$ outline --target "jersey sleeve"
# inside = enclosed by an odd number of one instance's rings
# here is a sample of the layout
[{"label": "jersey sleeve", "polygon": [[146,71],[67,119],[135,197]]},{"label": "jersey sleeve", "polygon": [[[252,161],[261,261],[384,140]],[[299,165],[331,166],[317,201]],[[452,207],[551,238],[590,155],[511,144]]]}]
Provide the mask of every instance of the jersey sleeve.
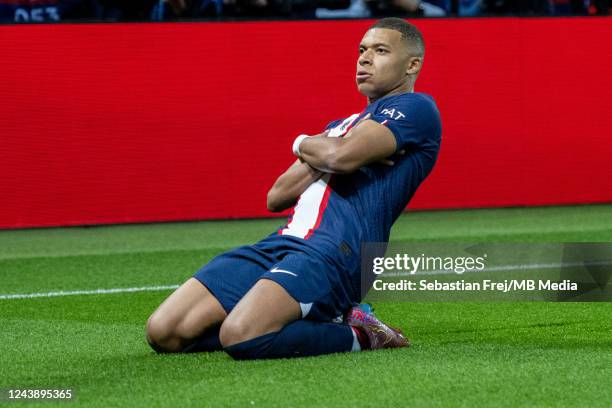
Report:
[{"label": "jersey sleeve", "polygon": [[375,121],[388,127],[395,137],[397,146],[396,151],[404,149],[419,149],[437,140],[439,142],[441,131],[440,117],[437,109],[433,101],[419,95],[409,94],[404,94],[386,101],[380,105],[372,115],[370,119]]}]

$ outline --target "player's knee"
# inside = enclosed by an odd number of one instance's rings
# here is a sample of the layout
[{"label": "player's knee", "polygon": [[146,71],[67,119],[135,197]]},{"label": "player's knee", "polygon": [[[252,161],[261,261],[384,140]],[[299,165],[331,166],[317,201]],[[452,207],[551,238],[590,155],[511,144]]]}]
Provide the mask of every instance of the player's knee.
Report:
[{"label": "player's knee", "polygon": [[271,345],[273,340],[277,333],[275,332],[262,335],[258,334],[261,328],[252,324],[252,320],[248,320],[241,318],[234,318],[230,315],[224,322],[220,329],[219,338],[225,352],[233,358],[238,360],[270,358]]},{"label": "player's knee", "polygon": [[223,347],[225,348],[235,344],[249,340],[251,329],[248,324],[241,319],[233,318],[230,316],[222,323],[219,334],[219,339]]},{"label": "player's knee", "polygon": [[146,326],[146,337],[149,344],[157,353],[173,352],[177,352],[181,350],[181,341],[175,333],[174,328],[169,321],[158,314],[155,313],[149,317]]}]

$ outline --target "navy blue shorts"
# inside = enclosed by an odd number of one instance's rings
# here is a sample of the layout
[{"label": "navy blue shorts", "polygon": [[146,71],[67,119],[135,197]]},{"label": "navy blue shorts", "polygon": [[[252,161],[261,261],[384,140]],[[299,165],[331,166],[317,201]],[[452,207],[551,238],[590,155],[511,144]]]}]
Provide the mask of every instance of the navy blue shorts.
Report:
[{"label": "navy blue shorts", "polygon": [[269,279],[281,285],[300,305],[303,318],[319,321],[339,321],[344,313],[360,300],[359,284],[360,280],[359,271],[352,273],[341,264],[336,262],[331,258],[309,248],[292,237],[285,237],[273,235],[253,245],[240,247],[217,256],[195,273],[194,277],[207,287],[229,314],[240,300],[254,285],[260,279]]}]

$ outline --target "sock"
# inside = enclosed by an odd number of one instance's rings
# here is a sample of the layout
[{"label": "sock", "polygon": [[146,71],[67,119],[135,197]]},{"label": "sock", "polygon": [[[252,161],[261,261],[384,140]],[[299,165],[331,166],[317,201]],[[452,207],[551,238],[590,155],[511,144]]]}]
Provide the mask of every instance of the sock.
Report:
[{"label": "sock", "polygon": [[354,352],[362,351],[361,350],[361,346],[358,339],[356,329],[352,328],[353,336],[353,342],[351,351]]},{"label": "sock", "polygon": [[278,332],[271,333],[243,342],[226,347],[225,351],[235,359],[288,358],[286,357],[309,356],[351,351],[353,343],[353,332],[350,326],[341,324],[316,322],[302,319],[290,323]]},{"label": "sock", "polygon": [[205,332],[203,335],[195,339],[192,343],[185,347],[182,351],[184,353],[207,352],[224,350],[222,346],[219,339],[219,329],[217,329]]},{"label": "sock", "polygon": [[371,348],[371,347],[369,339],[362,329],[355,327],[350,326],[353,331],[355,338],[358,342],[360,350],[356,350],[354,351],[367,350]]}]

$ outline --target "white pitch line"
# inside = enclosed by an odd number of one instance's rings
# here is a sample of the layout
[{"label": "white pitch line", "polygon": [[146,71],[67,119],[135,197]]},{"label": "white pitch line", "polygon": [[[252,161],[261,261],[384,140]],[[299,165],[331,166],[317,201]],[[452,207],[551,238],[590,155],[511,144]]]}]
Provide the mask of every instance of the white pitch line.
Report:
[{"label": "white pitch line", "polygon": [[[83,295],[93,295],[156,291],[160,291],[173,289],[177,289],[180,285],[164,285],[160,286],[154,286],[85,290],[62,291],[22,294],[4,294],[0,295],[0,300],[17,299],[44,298]],[[587,265],[603,266],[612,265],[612,261],[593,261],[589,262],[559,263],[533,264],[505,265],[491,267],[480,270],[465,271],[464,273],[475,273],[523,270],[554,269],[560,269],[584,266]],[[449,274],[463,275],[450,270],[434,270],[413,274],[408,271],[394,272],[385,272],[378,276],[385,277],[417,276],[440,275],[451,275]]]},{"label": "white pitch line", "polygon": [[134,287],[122,288],[103,289],[85,290],[61,291],[37,293],[21,294],[6,294],[0,295],[0,300],[13,299],[47,298],[52,297],[72,296],[79,295],[91,295],[125,293],[168,290],[173,289],[177,289],[180,285],[165,285],[161,286]]}]

